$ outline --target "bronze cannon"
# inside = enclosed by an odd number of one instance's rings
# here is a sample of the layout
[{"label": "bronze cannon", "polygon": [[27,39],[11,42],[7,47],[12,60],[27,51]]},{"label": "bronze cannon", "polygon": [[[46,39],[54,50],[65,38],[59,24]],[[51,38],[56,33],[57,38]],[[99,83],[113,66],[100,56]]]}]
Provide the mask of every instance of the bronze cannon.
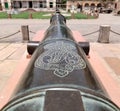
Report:
[{"label": "bronze cannon", "polygon": [[52,17],[50,21],[50,25],[46,31],[44,37],[43,41],[39,42],[32,42],[28,43],[28,51],[32,56],[28,66],[23,75],[13,94],[11,99],[0,111],[120,111],[117,105],[114,104],[107,96],[95,76],[95,73],[87,59],[86,55],[88,55],[89,51],[89,43],[83,42],[77,43],[74,39],[73,35],[71,31],[67,26],[65,17],[58,12],[56,12]]}]

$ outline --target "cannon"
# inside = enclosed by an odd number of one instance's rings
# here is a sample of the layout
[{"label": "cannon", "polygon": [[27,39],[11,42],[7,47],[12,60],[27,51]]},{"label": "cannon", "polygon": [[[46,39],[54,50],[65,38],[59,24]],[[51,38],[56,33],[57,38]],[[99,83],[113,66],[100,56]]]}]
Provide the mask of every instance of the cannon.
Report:
[{"label": "cannon", "polygon": [[58,12],[56,12],[52,17],[50,21],[50,25],[46,31],[44,35],[44,39],[42,41],[30,42],[28,44],[28,53],[32,55],[28,66],[24,72],[19,84],[17,84],[13,94],[10,100],[0,111],[120,111],[119,107],[112,102],[107,96],[100,84],[95,75],[96,75],[87,58],[87,55],[89,55],[89,43],[85,42],[81,42],[77,43],[74,39],[72,32],[67,26],[65,17]]}]

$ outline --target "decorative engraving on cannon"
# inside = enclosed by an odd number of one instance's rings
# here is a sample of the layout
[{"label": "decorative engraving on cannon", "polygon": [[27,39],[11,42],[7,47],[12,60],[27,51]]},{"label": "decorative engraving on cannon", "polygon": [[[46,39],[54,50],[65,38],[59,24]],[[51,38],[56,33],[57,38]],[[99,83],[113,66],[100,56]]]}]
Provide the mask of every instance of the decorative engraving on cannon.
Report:
[{"label": "decorative engraving on cannon", "polygon": [[56,41],[55,43],[51,43],[46,45],[44,48],[45,52],[40,55],[35,62],[35,67],[46,70],[54,70],[54,74],[59,77],[64,77],[68,75],[68,74],[74,70],[79,69],[84,69],[86,67],[86,63],[85,62],[82,58],[81,56],[76,53],[76,47],[74,45],[61,41]]}]

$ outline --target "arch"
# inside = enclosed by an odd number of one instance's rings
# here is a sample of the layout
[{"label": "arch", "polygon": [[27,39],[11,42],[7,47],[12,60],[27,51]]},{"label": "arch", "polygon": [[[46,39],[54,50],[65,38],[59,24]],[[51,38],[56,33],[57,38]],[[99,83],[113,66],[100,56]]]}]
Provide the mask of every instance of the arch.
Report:
[{"label": "arch", "polygon": [[91,3],[90,7],[92,8],[90,9],[94,9],[96,7],[95,4],[96,3]]},{"label": "arch", "polygon": [[82,5],[79,3],[77,3],[77,9],[81,9],[79,10],[82,11]]},{"label": "arch", "polygon": [[97,8],[99,8],[103,6],[101,5],[103,4],[99,3],[97,4]]},{"label": "arch", "polygon": [[77,8],[80,8],[81,5],[78,3],[77,4]]},{"label": "arch", "polygon": [[120,15],[120,10],[116,13],[119,15]]},{"label": "arch", "polygon": [[85,3],[84,7],[89,7],[89,3]]}]

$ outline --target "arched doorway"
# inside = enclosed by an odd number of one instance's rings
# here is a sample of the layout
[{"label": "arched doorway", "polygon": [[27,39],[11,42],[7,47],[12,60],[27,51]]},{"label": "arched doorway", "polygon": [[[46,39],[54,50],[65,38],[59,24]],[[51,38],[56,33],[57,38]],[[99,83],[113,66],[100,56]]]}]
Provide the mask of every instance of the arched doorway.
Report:
[{"label": "arched doorway", "polygon": [[82,11],[82,4],[81,6],[78,2],[77,4],[77,9],[81,11],[80,12]]},{"label": "arched doorway", "polygon": [[89,4],[87,3],[85,3],[84,7],[89,7]]},{"label": "arched doorway", "polygon": [[94,3],[92,3],[90,7],[91,10],[94,10],[95,8],[96,7]]},{"label": "arched doorway", "polygon": [[89,4],[87,3],[85,3],[84,7],[85,9],[89,9]]},{"label": "arched doorway", "polygon": [[119,15],[120,15],[120,10],[116,13]]},{"label": "arched doorway", "polygon": [[97,4],[97,8],[99,8],[103,6],[101,5],[103,4],[99,3]]}]

